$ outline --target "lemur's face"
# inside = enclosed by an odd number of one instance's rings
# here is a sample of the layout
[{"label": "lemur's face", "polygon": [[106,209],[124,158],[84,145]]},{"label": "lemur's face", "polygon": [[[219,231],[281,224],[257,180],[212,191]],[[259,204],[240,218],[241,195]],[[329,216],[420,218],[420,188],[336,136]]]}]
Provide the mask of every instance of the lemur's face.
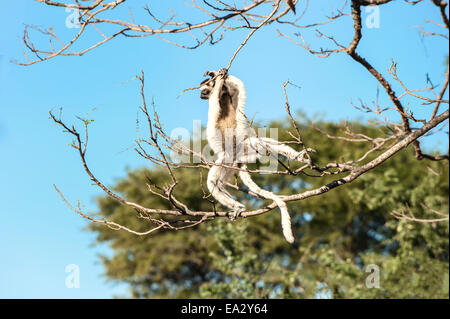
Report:
[{"label": "lemur's face", "polygon": [[200,94],[200,98],[205,100],[209,99],[210,96],[214,87],[215,81],[214,81],[210,79],[205,79],[205,80],[201,82],[200,87],[201,92]]}]

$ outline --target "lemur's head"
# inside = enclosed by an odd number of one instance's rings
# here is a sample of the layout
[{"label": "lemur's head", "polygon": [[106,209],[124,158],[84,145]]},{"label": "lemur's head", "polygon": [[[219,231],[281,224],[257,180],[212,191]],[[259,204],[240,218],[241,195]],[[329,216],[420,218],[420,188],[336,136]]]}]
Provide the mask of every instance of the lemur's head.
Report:
[{"label": "lemur's head", "polygon": [[213,78],[208,78],[201,82],[200,87],[201,92],[200,94],[200,98],[203,99],[208,100],[213,90],[215,84],[215,80],[211,79]]}]

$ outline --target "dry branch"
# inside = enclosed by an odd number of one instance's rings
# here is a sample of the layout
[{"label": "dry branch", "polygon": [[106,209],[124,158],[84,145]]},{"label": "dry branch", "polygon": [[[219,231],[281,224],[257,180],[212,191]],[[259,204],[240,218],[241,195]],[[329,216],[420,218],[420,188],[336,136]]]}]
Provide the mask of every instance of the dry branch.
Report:
[{"label": "dry branch", "polygon": [[[239,53],[255,33],[265,26],[276,23],[303,30],[314,28],[317,36],[335,47],[328,49],[315,49],[298,33],[293,34],[298,40],[279,31],[279,35],[287,38],[317,57],[326,58],[333,54],[343,53],[367,70],[377,81],[392,105],[380,106],[377,99],[373,106],[369,106],[362,101],[355,108],[381,118],[380,124],[386,129],[383,136],[372,137],[353,131],[345,124],[341,135],[332,135],[319,128],[314,127],[320,133],[331,139],[343,140],[352,143],[366,143],[367,151],[359,157],[343,162],[334,161],[321,166],[314,162],[307,150],[308,141],[304,141],[300,130],[291,112],[286,88],[291,82],[287,81],[282,85],[287,115],[292,127],[287,133],[293,140],[284,143],[300,145],[306,153],[308,163],[294,170],[280,160],[281,168],[274,171],[260,169],[244,170],[257,174],[261,173],[297,176],[301,173],[319,178],[330,175],[336,175],[335,180],[320,187],[295,194],[281,196],[282,200],[287,202],[303,200],[310,197],[321,195],[335,188],[352,182],[412,144],[414,148],[417,159],[448,160],[448,154],[432,155],[423,153],[418,139],[429,134],[449,119],[448,99],[444,98],[449,84],[448,67],[438,94],[435,90],[438,86],[430,85],[420,88],[411,88],[402,78],[395,62],[387,68],[388,75],[394,79],[392,83],[364,57],[358,51],[358,46],[363,36],[363,26],[360,7],[371,5],[386,5],[391,0],[352,0],[348,9],[346,0],[338,12],[332,12],[325,21],[304,25],[297,23],[303,17],[309,4],[307,0],[303,13],[296,17],[290,14],[294,5],[299,9],[300,1],[254,0],[240,5],[230,1],[204,1],[200,5],[194,0],[189,1],[191,8],[205,14],[205,20],[195,23],[176,19],[177,15],[171,11],[170,17],[166,19],[159,18],[148,6],[144,9],[155,25],[138,24],[131,11],[127,12],[131,21],[121,20],[113,17],[115,8],[121,6],[127,0],[119,0],[108,2],[102,0],[86,1],[85,5],[77,1],[58,2],[41,0],[45,5],[80,10],[80,29],[72,39],[67,42],[60,40],[53,29],[43,30],[36,27],[25,27],[23,41],[25,46],[34,58],[25,55],[26,61],[18,64],[30,65],[60,56],[79,56],[119,36],[134,37],[154,36],[180,47],[194,49],[208,42],[214,44],[221,40],[226,32],[243,29],[251,30],[231,56],[226,69],[230,68]],[[101,223],[113,229],[122,229],[138,235],[146,235],[163,228],[177,230],[196,226],[215,217],[229,217],[228,212],[217,210],[216,203],[204,190],[202,170],[218,165],[238,170],[234,165],[219,164],[172,138],[164,130],[156,111],[150,114],[144,92],[144,72],[139,77],[142,102],[140,109],[145,116],[148,128],[148,137],[137,139],[135,149],[138,154],[152,163],[165,169],[170,179],[170,184],[159,185],[147,177],[147,186],[150,193],[168,202],[172,209],[160,209],[145,207],[138,203],[131,202],[115,193],[94,176],[88,165],[86,159],[89,120],[82,119],[84,132],[80,134],[75,127],[67,124],[50,112],[51,119],[75,139],[72,147],[76,149],[84,169],[90,179],[110,197],[134,209],[139,217],[148,221],[154,226],[145,232],[137,232],[118,224],[93,217],[93,212],[86,213],[83,204],[71,205],[55,185],[56,191],[71,209],[92,222]],[[174,191],[179,183],[173,170],[182,168],[197,169],[200,175],[200,183],[203,194],[202,198],[212,208],[208,211],[196,211],[175,197]],[[318,28],[349,17],[353,20],[352,39],[348,44],[340,43],[334,35],[327,35]],[[443,1],[432,0],[437,7],[442,18],[442,24],[434,23],[443,28],[442,33],[419,30],[424,35],[448,39],[448,19],[445,12],[447,4]],[[73,48],[82,35],[93,30],[102,36],[100,41],[78,51]],[[415,117],[412,107],[402,102],[405,95],[414,100],[414,104],[429,108],[429,119],[420,119]],[[49,37],[49,49],[39,49],[30,38],[29,28]],[[167,154],[168,150],[184,154],[199,160],[192,163],[174,163]],[[185,33],[195,41],[191,46],[167,40],[166,36]],[[267,213],[278,206],[273,203],[258,209],[244,212],[241,217],[249,217]],[[397,212],[393,212],[396,218],[418,221],[422,220]],[[233,183],[228,186],[251,196],[259,197]],[[101,30],[102,25],[115,26],[118,30],[108,34]],[[399,94],[393,90],[393,83],[400,85],[403,92]],[[387,114],[393,110],[400,119],[400,123]],[[431,221],[448,220],[448,216],[441,216]],[[415,6],[424,0],[406,1]],[[175,221],[172,216],[183,216]],[[250,129],[253,121],[248,121]],[[441,110],[446,103],[446,110]]]}]

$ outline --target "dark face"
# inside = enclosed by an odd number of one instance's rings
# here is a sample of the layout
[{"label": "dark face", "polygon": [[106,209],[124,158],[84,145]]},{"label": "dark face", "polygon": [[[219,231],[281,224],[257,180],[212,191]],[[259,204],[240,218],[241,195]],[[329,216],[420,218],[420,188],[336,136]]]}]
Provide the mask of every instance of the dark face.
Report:
[{"label": "dark face", "polygon": [[206,79],[201,83],[200,88],[201,91],[200,96],[201,99],[205,99],[205,100],[209,99],[210,96],[215,83],[214,81],[210,81],[210,79]]}]

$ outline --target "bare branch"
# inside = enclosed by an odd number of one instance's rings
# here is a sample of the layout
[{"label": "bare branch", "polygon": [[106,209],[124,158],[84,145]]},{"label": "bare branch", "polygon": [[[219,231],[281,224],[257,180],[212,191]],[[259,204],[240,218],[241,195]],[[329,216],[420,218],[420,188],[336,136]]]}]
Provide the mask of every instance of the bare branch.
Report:
[{"label": "bare branch", "polygon": [[[166,200],[175,208],[171,210],[145,207],[139,204],[127,200],[114,193],[102,183],[93,175],[86,162],[88,120],[82,119],[84,125],[86,140],[82,141],[81,136],[74,126],[69,126],[50,112],[51,119],[68,133],[75,137],[75,141],[71,146],[77,150],[85,171],[92,181],[104,191],[107,195],[123,204],[131,207],[138,213],[138,217],[148,220],[157,226],[143,232],[134,231],[122,225],[92,217],[82,211],[80,203],[78,203],[76,208],[67,201],[55,185],[56,190],[66,204],[74,211],[92,222],[104,224],[113,229],[127,231],[137,235],[146,235],[162,228],[177,230],[195,226],[215,217],[228,217],[228,212],[216,210],[215,204],[203,189],[203,198],[209,201],[213,206],[213,211],[195,211],[180,201],[173,195],[173,191],[178,182],[172,170],[177,164],[171,163],[164,153],[163,148],[159,142],[158,135],[168,142],[168,147],[174,147],[176,143],[165,134],[159,121],[159,118],[155,110],[152,121],[148,111],[144,93],[144,74],[137,78],[141,81],[140,89],[142,100],[141,111],[145,114],[149,127],[149,140],[145,140],[160,153],[158,157],[148,157],[166,168],[172,182],[171,184],[163,187],[155,184],[151,179],[147,177],[149,192]],[[424,124],[422,128],[403,136],[401,140],[390,146],[382,153],[367,163],[358,166],[370,153],[380,150],[385,143],[398,137],[378,138],[373,138],[346,130],[347,134],[360,137],[358,140],[349,140],[358,142],[363,141],[370,142],[374,145],[362,158],[346,163],[330,163],[321,168],[312,162],[292,173],[296,174],[308,168],[323,175],[348,173],[347,175],[315,189],[296,194],[280,196],[282,200],[287,202],[296,201],[323,194],[335,188],[353,181],[363,174],[378,166],[382,163],[441,123],[449,118],[449,111],[447,110]],[[274,203],[256,210],[243,212],[241,217],[250,217],[266,213],[277,207]],[[290,113],[290,109],[286,93],[286,110],[298,135],[294,137],[296,141],[303,144],[298,126]],[[155,215],[184,216],[188,219],[174,221],[151,217]],[[258,198],[257,194],[240,189],[238,185],[229,184],[228,186]],[[205,160],[206,165],[191,166],[195,168],[208,168],[216,163]],[[288,81],[283,84],[283,92],[285,92]],[[180,222],[186,224],[181,226],[173,225]],[[338,169],[334,172],[329,172],[328,169]],[[276,171],[271,173],[276,174],[281,172]],[[199,183],[203,184],[201,176]],[[260,169],[255,171],[261,173]]]}]

